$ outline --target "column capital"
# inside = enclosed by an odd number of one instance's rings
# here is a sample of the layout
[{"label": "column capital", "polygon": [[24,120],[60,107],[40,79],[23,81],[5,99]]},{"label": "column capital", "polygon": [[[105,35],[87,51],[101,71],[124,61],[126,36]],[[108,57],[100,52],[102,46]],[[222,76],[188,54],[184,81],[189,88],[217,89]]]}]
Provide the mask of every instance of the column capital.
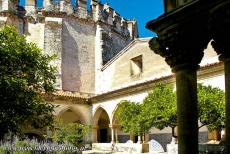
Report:
[{"label": "column capital", "polygon": [[222,3],[214,8],[210,11],[211,13],[209,23],[209,29],[212,36],[211,36],[213,40],[211,43],[214,49],[217,53],[219,56],[219,60],[221,61],[225,61],[226,59],[230,59],[230,43],[229,39],[230,33],[230,1],[225,1],[227,2]]},{"label": "column capital", "polygon": [[121,125],[119,124],[109,124],[109,127],[112,128],[121,128]]},{"label": "column capital", "polygon": [[109,124],[109,128],[114,128],[114,125],[113,124]]},{"label": "column capital", "polygon": [[180,21],[173,19],[170,20],[168,26],[161,26],[164,28],[158,28],[161,29],[157,31],[158,36],[151,39],[149,43],[149,47],[157,54],[165,58],[165,60],[170,67],[175,71],[182,68],[187,67],[197,69],[200,62],[201,62],[203,55],[203,51],[207,46],[210,40],[210,36],[208,33],[207,25],[208,21],[207,18],[203,17],[192,16],[191,18],[184,15],[185,16],[180,15]]},{"label": "column capital", "polygon": [[98,129],[100,127],[98,125],[94,125],[93,124],[92,129]]}]

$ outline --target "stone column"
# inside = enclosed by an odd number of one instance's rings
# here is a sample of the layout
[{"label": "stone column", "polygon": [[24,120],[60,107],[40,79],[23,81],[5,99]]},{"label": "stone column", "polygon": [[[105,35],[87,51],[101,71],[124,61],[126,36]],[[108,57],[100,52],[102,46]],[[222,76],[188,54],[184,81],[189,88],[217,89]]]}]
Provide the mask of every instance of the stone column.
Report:
[{"label": "stone column", "polygon": [[119,143],[118,136],[118,127],[116,127],[115,130],[115,142],[118,143]]},{"label": "stone column", "polygon": [[175,70],[176,74],[176,91],[177,97],[178,127],[178,136],[180,153],[185,153],[188,149],[192,150],[191,153],[198,153],[198,123],[197,102],[197,82],[196,69],[195,67],[193,68],[185,67],[183,68],[179,68]]},{"label": "stone column", "polygon": [[141,144],[142,143],[141,138],[140,134],[139,136],[138,134],[138,139],[137,143]]},{"label": "stone column", "polygon": [[[206,48],[210,38],[206,35],[207,33],[205,21],[206,20],[200,19],[195,15],[194,18],[190,17],[189,20],[183,20],[179,23],[174,23],[175,19],[172,19],[170,25],[164,25],[159,28],[159,32],[158,37],[152,39],[149,43],[150,47],[155,53],[160,55],[165,58],[165,60],[172,70],[176,75],[176,86],[177,100],[177,104],[178,132],[178,154],[198,154],[198,122],[197,99],[197,76],[196,72],[203,56],[203,50]],[[196,23],[199,21],[199,24]]]},{"label": "stone column", "polygon": [[212,35],[211,37],[213,38],[212,45],[215,50],[219,56],[219,60],[224,62],[225,82],[225,96],[226,106],[225,110],[226,114],[225,129],[225,153],[230,153],[230,38],[229,40],[230,32],[230,1],[226,1],[219,5],[212,10],[211,9],[210,24],[210,32]]},{"label": "stone column", "polygon": [[98,131],[98,127],[99,129],[98,125],[94,125],[92,128],[93,144],[94,143],[98,143],[98,133],[97,135]]},{"label": "stone column", "polygon": [[115,143],[114,136],[114,126],[110,124],[109,126],[111,129],[111,143]]},{"label": "stone column", "polygon": [[225,134],[225,143],[226,153],[230,153],[230,57],[226,58],[228,59],[225,59],[224,63],[225,79],[225,93],[226,105],[225,109],[226,113],[225,131],[226,129]]}]

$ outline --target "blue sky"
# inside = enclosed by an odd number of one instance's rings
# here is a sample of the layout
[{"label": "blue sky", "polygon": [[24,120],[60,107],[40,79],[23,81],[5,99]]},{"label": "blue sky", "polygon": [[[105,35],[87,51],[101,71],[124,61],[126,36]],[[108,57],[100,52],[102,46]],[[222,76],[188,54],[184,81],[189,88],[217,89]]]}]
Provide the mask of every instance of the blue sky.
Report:
[{"label": "blue sky", "polygon": [[[102,4],[103,3],[107,2],[113,8],[122,16],[127,19],[132,19],[136,18],[138,25],[140,37],[151,37],[155,35],[154,33],[150,31],[145,28],[145,24],[149,21],[156,18],[163,13],[163,0],[118,0],[101,0]],[[42,0],[38,0],[39,6],[41,6],[42,2]],[[25,2],[25,0],[21,0],[20,4],[23,5]],[[76,0],[72,0],[73,2],[75,1],[76,3]],[[91,0],[87,0],[89,1]]]}]

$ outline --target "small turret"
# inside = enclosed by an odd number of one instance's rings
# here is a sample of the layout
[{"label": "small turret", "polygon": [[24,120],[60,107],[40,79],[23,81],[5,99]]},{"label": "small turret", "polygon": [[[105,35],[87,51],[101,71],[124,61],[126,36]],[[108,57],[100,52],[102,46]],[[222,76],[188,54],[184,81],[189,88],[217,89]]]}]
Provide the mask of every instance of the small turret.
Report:
[{"label": "small turret", "polygon": [[137,24],[137,22],[135,18],[134,20],[132,20],[128,21],[128,28],[130,35],[131,38],[134,39],[139,37],[138,29]]},{"label": "small turret", "polygon": [[82,18],[87,18],[87,0],[77,0],[77,12],[79,17]]}]

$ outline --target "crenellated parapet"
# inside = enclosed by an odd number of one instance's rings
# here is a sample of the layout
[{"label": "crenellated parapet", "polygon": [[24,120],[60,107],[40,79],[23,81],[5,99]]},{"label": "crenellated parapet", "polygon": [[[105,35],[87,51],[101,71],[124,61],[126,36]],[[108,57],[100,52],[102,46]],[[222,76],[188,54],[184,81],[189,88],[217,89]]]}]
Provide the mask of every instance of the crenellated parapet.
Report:
[{"label": "crenellated parapet", "polygon": [[35,0],[25,0],[24,12],[20,11],[21,7],[17,7],[18,1],[16,0],[1,0],[2,2],[0,8],[0,12],[16,12],[13,14],[23,17],[27,20],[27,19],[32,17],[36,21],[39,15],[40,16],[44,16],[44,17],[48,14],[50,15],[48,16],[58,17],[62,16],[63,18],[72,16],[81,19],[85,19],[89,21],[90,20],[95,23],[99,23],[106,26],[111,27],[108,29],[111,29],[117,33],[128,38],[129,36],[133,39],[138,36],[138,32],[135,28],[135,21],[131,21],[127,20],[122,17],[111,7],[107,3],[105,4],[100,3],[98,0],[91,0],[90,9],[87,9],[87,0],[77,0],[76,2],[76,6],[72,5],[70,0],[43,0],[43,7],[39,9],[37,7],[37,1]]},{"label": "crenellated parapet", "polygon": [[[92,16],[94,21],[96,22],[110,26],[115,32],[120,34],[124,36],[133,38],[138,37],[138,32],[139,31],[135,30],[137,23],[136,25],[136,21],[128,20],[125,19],[118,13],[106,3],[106,4],[99,3],[98,1],[92,0],[91,2]],[[131,22],[132,24],[132,26],[128,26],[130,25]]]},{"label": "crenellated parapet", "polygon": [[117,31],[121,31],[122,29],[121,24],[122,18],[119,14],[115,12],[113,16],[113,23],[114,27]]},{"label": "crenellated parapet", "polygon": [[87,10],[87,0],[77,0],[77,10],[76,10],[78,17],[83,18],[87,18],[88,11]]},{"label": "crenellated parapet", "polygon": [[68,14],[66,15],[73,14],[74,11],[72,5],[71,6],[71,1],[67,0],[61,0],[60,3],[59,11],[61,12],[65,12]]}]

